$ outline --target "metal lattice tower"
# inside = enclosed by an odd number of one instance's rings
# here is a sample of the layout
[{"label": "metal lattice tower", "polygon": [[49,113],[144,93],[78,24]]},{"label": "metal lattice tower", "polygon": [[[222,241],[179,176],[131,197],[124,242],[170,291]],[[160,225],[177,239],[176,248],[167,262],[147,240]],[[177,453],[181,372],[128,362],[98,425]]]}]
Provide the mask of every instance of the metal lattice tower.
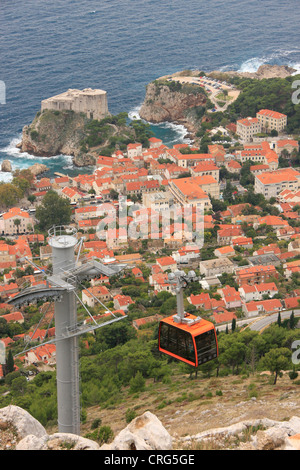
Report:
[{"label": "metal lattice tower", "polygon": [[[127,316],[117,317],[112,313],[113,319],[100,324],[95,321],[75,291],[82,281],[92,278],[100,274],[110,277],[119,273],[127,266],[117,265],[106,266],[93,259],[82,263],[79,259],[80,250],[83,240],[77,242],[76,229],[56,226],[49,230],[49,244],[52,248],[52,261],[53,267],[51,273],[42,272],[40,276],[42,284],[24,289],[9,301],[16,306],[27,305],[41,300],[45,302],[49,300],[54,302],[55,310],[55,338],[42,344],[56,343],[57,402],[58,414],[58,426],[59,432],[76,434],[80,435],[80,405],[79,374],[79,336],[103,326],[107,325],[125,318]],[[77,303],[81,303],[92,319],[91,323],[78,323],[77,314]],[[75,259],[75,250],[78,246],[78,253]],[[99,299],[94,298],[108,310]]]}]

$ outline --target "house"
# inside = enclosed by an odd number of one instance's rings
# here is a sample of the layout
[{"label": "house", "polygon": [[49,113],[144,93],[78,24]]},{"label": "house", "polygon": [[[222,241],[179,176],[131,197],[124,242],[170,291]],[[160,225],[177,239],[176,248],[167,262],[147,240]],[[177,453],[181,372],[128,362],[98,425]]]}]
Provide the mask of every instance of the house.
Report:
[{"label": "house", "polygon": [[98,215],[99,217],[98,209],[96,205],[90,205],[81,207],[75,209],[75,220],[77,224],[80,220],[85,220],[97,217]]},{"label": "house", "polygon": [[[238,151],[236,153],[237,158],[243,163],[250,160],[251,162],[256,163],[260,165],[266,165],[269,170],[276,170],[278,167],[278,156],[274,150],[270,146],[269,142],[263,141],[264,142],[249,144],[244,144],[244,150]],[[256,168],[252,166],[251,169]]]},{"label": "house", "polygon": [[297,297],[291,297],[284,299],[284,305],[286,310],[299,309],[300,307],[300,296],[295,296]]},{"label": "house", "polygon": [[213,176],[217,182],[219,182],[219,178],[220,168],[213,162],[205,161],[199,163],[195,166],[191,168],[191,175],[194,176],[203,176],[208,175]]},{"label": "house", "polygon": [[289,225],[287,221],[278,216],[267,215],[258,219],[258,222],[253,225],[253,228],[256,229],[261,225],[266,225],[270,226],[275,230],[283,228],[288,226]]},{"label": "house", "polygon": [[3,285],[0,285],[0,295],[2,299],[7,299],[13,294],[15,294],[19,292],[19,288],[17,283],[12,282],[12,283],[7,284]]},{"label": "house", "polygon": [[13,262],[17,261],[16,260],[16,255],[15,250],[13,245],[10,245],[6,244],[3,240],[1,241],[0,242],[0,263]]},{"label": "house", "polygon": [[32,364],[36,363],[43,362],[44,364],[53,365],[56,363],[56,346],[53,344],[46,344],[40,346],[25,353],[24,361],[24,365],[26,366],[30,366]]},{"label": "house", "polygon": [[211,144],[213,145],[208,145],[208,153],[212,155],[217,166],[223,166],[225,161],[226,150],[224,149],[223,145],[219,144]]},{"label": "house", "polygon": [[268,132],[271,130],[275,130],[279,133],[285,129],[287,125],[287,115],[274,111],[267,109],[263,109],[256,113],[256,117],[261,128],[262,132]]},{"label": "house", "polygon": [[58,177],[54,179],[54,183],[57,187],[62,188],[69,185],[69,177],[67,176],[63,176],[65,177]]},{"label": "house", "polygon": [[130,159],[133,159],[134,157],[141,156],[143,151],[142,144],[140,143],[131,143],[127,145],[127,154]]},{"label": "house", "polygon": [[137,330],[141,327],[148,324],[156,322],[157,324],[163,317],[160,315],[156,314],[154,315],[137,319],[133,320],[133,327],[137,329]]},{"label": "house", "polygon": [[119,294],[113,297],[114,304],[114,308],[118,310],[123,310],[121,311],[127,312],[130,305],[134,304],[135,302],[130,298],[132,297],[128,296]]},{"label": "house", "polygon": [[217,241],[219,245],[231,245],[234,238],[236,238],[244,235],[244,234],[241,227],[237,226],[227,227],[223,227],[222,229],[222,224],[217,232]]},{"label": "house", "polygon": [[161,268],[162,272],[164,272],[168,270],[175,271],[177,268],[177,264],[173,257],[169,256],[164,256],[166,257],[157,258],[156,260],[156,264]]},{"label": "house", "polygon": [[283,168],[272,171],[262,173],[255,176],[255,180],[254,189],[255,193],[263,194],[266,199],[270,199],[272,197],[278,197],[283,190],[287,189],[293,191],[297,191],[300,187],[300,173],[293,168]]},{"label": "house", "polygon": [[225,303],[226,308],[228,309],[239,308],[242,306],[242,302],[240,294],[235,288],[227,285],[222,289],[221,289],[217,292],[220,292],[221,296]]},{"label": "house", "polygon": [[243,284],[239,289],[240,294],[243,301],[247,303],[253,301],[262,300],[264,296],[274,297],[278,292],[278,288],[274,282],[264,283],[251,285]]},{"label": "house", "polygon": [[61,191],[61,196],[66,199],[69,200],[70,203],[78,203],[78,201],[82,198],[82,194],[79,193],[76,189],[68,187],[64,187]]},{"label": "house", "polygon": [[52,185],[50,179],[48,178],[41,178],[41,180],[35,183],[34,182],[34,186],[37,192],[46,192],[52,189]]},{"label": "house", "polygon": [[230,274],[234,272],[234,265],[230,259],[226,258],[215,258],[217,259],[206,260],[199,263],[200,274],[206,275],[204,276],[206,277],[210,277],[222,275],[223,273],[227,273]]},{"label": "house", "polygon": [[3,234],[8,235],[14,235],[28,232],[33,230],[34,223],[33,219],[28,212],[22,210],[19,208],[16,207],[9,209],[9,211],[3,214],[2,219],[3,220],[2,229]]},{"label": "house", "polygon": [[24,342],[32,341],[41,342],[46,338],[47,330],[43,329],[36,328],[35,331],[27,333],[24,336]]},{"label": "house", "polygon": [[176,149],[169,149],[166,153],[166,158],[168,158],[174,161],[177,165],[182,167],[188,169],[195,166],[200,163],[207,162],[215,162],[215,157],[212,155],[208,153],[209,154],[183,154],[179,151]]},{"label": "house", "polygon": [[238,120],[237,121],[237,125],[236,132],[242,142],[251,142],[253,139],[254,135],[258,134],[261,130],[261,125],[258,119],[259,118],[253,118],[250,117]]},{"label": "house", "polygon": [[163,143],[161,139],[154,137],[152,137],[148,139],[150,147],[150,149],[157,148],[159,148],[162,144]]},{"label": "house", "polygon": [[213,318],[215,323],[218,324],[232,322],[234,318],[236,321],[237,317],[236,314],[234,312],[230,312],[223,307],[218,307],[213,313]]},{"label": "house", "polygon": [[149,282],[150,286],[153,286],[154,290],[154,292],[160,292],[164,291],[168,292],[172,292],[172,285],[169,281],[167,273],[159,272],[157,273],[152,273],[149,277]]},{"label": "house", "polygon": [[254,257],[255,256],[269,255],[280,255],[281,251],[279,247],[276,243],[273,243],[262,247],[253,252]]},{"label": "house", "polygon": [[114,158],[100,155],[97,160],[97,168],[106,168],[113,167],[114,163]]},{"label": "house", "polygon": [[207,293],[196,294],[198,295],[191,294],[188,298],[189,303],[197,308],[200,308],[206,310],[211,310],[212,308],[212,304],[210,296],[208,293]]},{"label": "house", "polygon": [[270,171],[270,169],[269,165],[265,164],[258,164],[256,165],[252,165],[250,168],[250,172],[254,175],[260,174],[264,172]]},{"label": "house", "polygon": [[[174,198],[179,204],[183,205],[187,204],[191,204],[195,205],[195,201],[203,199],[204,197],[203,193],[212,197],[216,199],[220,199],[220,187],[218,182],[213,176],[209,175],[205,175],[201,176],[196,176],[184,178],[175,179],[171,180],[169,184],[169,188]],[[212,205],[207,203],[207,207],[210,208]]]},{"label": "house", "polygon": [[251,266],[244,268],[239,269],[236,273],[236,278],[240,287],[244,284],[249,284],[251,285],[256,284],[263,283],[269,280],[273,277],[277,279],[278,277],[278,273],[274,265],[259,265],[255,266]]},{"label": "house", "polygon": [[285,139],[283,140],[279,140],[275,142],[275,152],[280,156],[285,153],[290,154],[294,151],[298,152],[299,150],[299,144],[297,140],[289,139]]},{"label": "house", "polygon": [[98,298],[101,302],[105,302],[110,300],[111,299],[111,295],[109,291],[106,286],[100,285],[96,285],[98,286],[91,287],[88,289],[84,289],[82,292],[82,302],[86,304],[88,307],[92,308],[96,306],[98,302]]},{"label": "house", "polygon": [[219,258],[222,257],[229,257],[234,256],[237,254],[232,246],[224,246],[214,250],[214,252],[215,256]]},{"label": "house", "polygon": [[145,280],[143,276],[143,273],[140,268],[136,267],[134,267],[131,271],[134,277],[137,279],[142,280],[140,281],[145,282]]},{"label": "house", "polygon": [[233,159],[225,163],[225,166],[227,170],[231,173],[240,173],[242,167],[239,162]]},{"label": "house", "polygon": [[253,317],[262,314],[264,314],[279,313],[283,308],[281,301],[278,299],[268,299],[270,300],[252,301],[248,303],[244,304],[243,305],[243,311],[247,317]]},{"label": "house", "polygon": [[198,259],[200,255],[200,249],[196,246],[191,246],[187,245],[180,248],[175,252],[172,253],[172,256],[177,263],[188,263],[191,261]]},{"label": "house", "polygon": [[8,323],[12,322],[16,322],[21,324],[24,323],[24,318],[22,312],[16,311],[18,312],[7,313],[9,314],[1,315],[0,318],[1,318],[5,319]]},{"label": "house", "polygon": [[238,246],[245,249],[251,249],[253,246],[253,241],[251,237],[246,237],[240,236],[242,237],[234,237],[232,240],[232,246],[234,247],[238,247]]}]

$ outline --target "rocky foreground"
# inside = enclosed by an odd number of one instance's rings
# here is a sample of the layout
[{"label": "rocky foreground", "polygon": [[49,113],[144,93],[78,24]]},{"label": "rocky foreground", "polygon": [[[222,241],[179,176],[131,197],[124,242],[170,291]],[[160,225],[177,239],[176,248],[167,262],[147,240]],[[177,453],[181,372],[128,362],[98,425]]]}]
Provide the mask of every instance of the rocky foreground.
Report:
[{"label": "rocky foreground", "polygon": [[[136,418],[123,430],[119,433],[111,443],[100,446],[97,442],[73,434],[59,433],[48,435],[44,427],[26,411],[19,407],[11,405],[0,409],[0,450],[103,450],[107,451],[124,450],[171,450],[190,449],[193,442],[192,449],[210,449],[214,447],[218,449],[251,450],[300,450],[300,418],[295,416],[288,421],[281,422],[267,419],[259,419],[251,421],[243,421],[227,427],[208,430],[192,436],[186,436],[178,442],[171,436],[157,417],[148,411]],[[246,443],[244,437],[249,433],[249,438]]]}]

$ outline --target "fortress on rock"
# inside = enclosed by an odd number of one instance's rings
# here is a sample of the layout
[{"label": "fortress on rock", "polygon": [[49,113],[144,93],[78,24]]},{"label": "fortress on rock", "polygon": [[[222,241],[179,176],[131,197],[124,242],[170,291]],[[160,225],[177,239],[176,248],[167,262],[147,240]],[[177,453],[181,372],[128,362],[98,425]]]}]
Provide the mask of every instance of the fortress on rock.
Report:
[{"label": "fortress on rock", "polygon": [[46,99],[41,102],[41,109],[42,113],[45,109],[56,111],[63,111],[70,110],[78,113],[82,113],[86,114],[88,118],[93,119],[100,120],[109,115],[107,100],[107,94],[105,90],[87,88],[82,90],[72,89],[58,95]]}]

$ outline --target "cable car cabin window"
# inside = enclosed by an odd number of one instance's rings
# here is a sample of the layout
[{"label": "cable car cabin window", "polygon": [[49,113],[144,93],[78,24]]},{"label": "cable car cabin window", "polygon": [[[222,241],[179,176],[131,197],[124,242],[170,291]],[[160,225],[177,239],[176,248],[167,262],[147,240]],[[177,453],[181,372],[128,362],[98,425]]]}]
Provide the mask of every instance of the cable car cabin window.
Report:
[{"label": "cable car cabin window", "polygon": [[198,360],[199,365],[217,357],[217,348],[215,334],[214,330],[210,330],[200,335],[195,338],[197,352]]},{"label": "cable car cabin window", "polygon": [[182,358],[195,363],[195,352],[193,340],[191,334],[178,328],[162,323],[160,333],[160,347],[165,350]]}]

